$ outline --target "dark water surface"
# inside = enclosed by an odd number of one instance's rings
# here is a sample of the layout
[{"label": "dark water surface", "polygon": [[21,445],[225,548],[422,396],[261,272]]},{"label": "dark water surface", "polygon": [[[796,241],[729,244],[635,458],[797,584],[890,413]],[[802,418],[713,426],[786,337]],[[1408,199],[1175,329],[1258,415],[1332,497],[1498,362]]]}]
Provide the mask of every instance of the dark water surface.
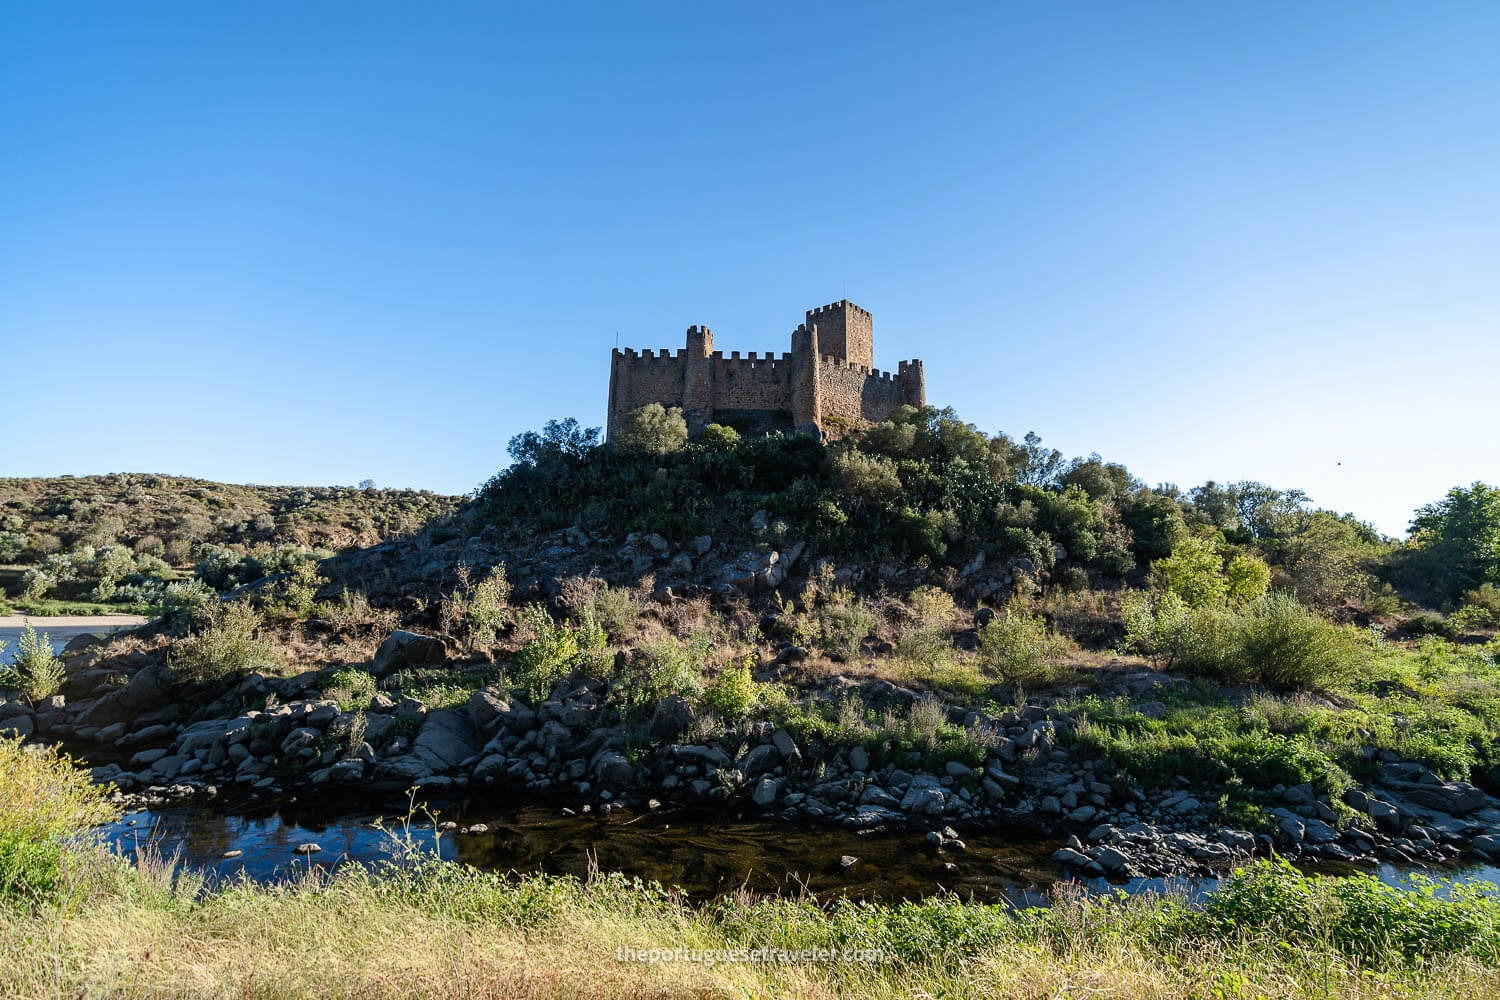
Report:
[{"label": "dark water surface", "polygon": [[[225,808],[193,805],[133,812],[104,830],[118,852],[129,855],[143,842],[168,855],[179,851],[182,863],[224,879],[245,876],[266,882],[291,878],[311,867],[330,869],[349,862],[377,862],[395,857],[398,837],[423,850],[493,871],[586,875],[592,870],[617,871],[679,888],[698,901],[742,889],[765,894],[835,896],[892,901],[952,892],[963,898],[1025,906],[1044,904],[1065,874],[1047,859],[1060,843],[997,833],[964,834],[967,850],[935,850],[916,832],[858,835],[842,829],[726,819],[702,812],[615,813],[607,817],[562,815],[555,806],[522,805],[503,813],[459,807],[435,813],[438,822],[488,826],[486,832],[439,831],[425,816],[404,824],[402,815],[343,815],[331,818],[294,807]],[[1112,884],[1098,878],[1081,882],[1090,891],[1168,891],[1196,898],[1218,886],[1217,878],[1137,879]],[[1476,864],[1428,873],[1457,882],[1500,885],[1500,869]],[[1407,872],[1383,865],[1376,874],[1390,885],[1405,884]],[[300,844],[318,844],[323,850],[309,856],[295,853]]]}]

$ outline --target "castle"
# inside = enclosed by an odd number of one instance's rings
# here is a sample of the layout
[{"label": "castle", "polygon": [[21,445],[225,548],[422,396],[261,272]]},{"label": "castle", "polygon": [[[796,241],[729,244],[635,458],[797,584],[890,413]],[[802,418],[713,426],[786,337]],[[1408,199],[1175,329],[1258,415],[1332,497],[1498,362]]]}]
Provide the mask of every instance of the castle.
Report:
[{"label": "castle", "polygon": [[685,348],[675,352],[626,349],[612,351],[607,434],[613,438],[631,412],[650,403],[681,408],[691,434],[711,423],[726,424],[750,435],[775,431],[797,431],[835,437],[867,422],[879,422],[901,405],[925,406],[925,385],[921,360],[901,361],[895,373],[873,369],[872,314],[845,300],[806,312],[806,321],[792,333],[790,353],[725,357],[723,352],[714,350],[712,332],[705,326],[688,327]]}]

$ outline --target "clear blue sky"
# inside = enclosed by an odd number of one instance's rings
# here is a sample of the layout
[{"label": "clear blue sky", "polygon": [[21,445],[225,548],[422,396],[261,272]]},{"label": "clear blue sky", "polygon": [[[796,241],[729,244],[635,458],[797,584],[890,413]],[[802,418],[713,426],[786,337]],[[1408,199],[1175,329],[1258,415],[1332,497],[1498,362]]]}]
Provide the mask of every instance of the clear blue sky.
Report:
[{"label": "clear blue sky", "polygon": [[9,423],[0,476],[156,470],[247,483],[378,483],[466,492],[504,465],[507,438],[559,415],[602,423],[611,346],[679,347],[688,324],[709,323],[724,350],[783,350],[804,309],[846,296],[874,312],[877,366],[924,357],[930,397],[990,431],[1036,432],[1069,455],[1099,452],[1153,483],[1260,478],[1401,533],[1412,509],[1460,483],[1500,476],[1500,6],[1489,4],[1256,3],[750,4],[73,3],[6,4],[0,35],[0,323]]}]

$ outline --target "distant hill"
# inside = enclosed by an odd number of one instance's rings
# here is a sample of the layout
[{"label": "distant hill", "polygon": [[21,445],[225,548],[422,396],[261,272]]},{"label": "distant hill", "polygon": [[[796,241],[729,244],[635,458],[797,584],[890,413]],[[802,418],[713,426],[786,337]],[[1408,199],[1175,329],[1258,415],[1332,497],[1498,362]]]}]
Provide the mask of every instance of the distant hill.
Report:
[{"label": "distant hill", "polygon": [[168,561],[180,565],[191,561],[194,544],[242,545],[295,543],[303,546],[339,549],[373,544],[416,529],[461,507],[463,499],[424,491],[367,488],[236,485],[191,478],[141,473],[119,473],[100,476],[0,479],[0,533],[8,534],[12,549],[25,540],[20,552],[6,553],[6,560],[33,561],[80,544],[105,545],[118,543],[163,554]]}]

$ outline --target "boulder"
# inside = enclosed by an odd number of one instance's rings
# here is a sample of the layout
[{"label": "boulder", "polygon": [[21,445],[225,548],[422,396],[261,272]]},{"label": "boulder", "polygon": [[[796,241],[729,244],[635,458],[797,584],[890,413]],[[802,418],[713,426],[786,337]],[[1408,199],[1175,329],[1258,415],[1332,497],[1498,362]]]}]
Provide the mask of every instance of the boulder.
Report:
[{"label": "boulder", "polygon": [[770,771],[781,763],[781,755],[773,745],[764,744],[750,749],[739,762],[739,768],[749,777],[755,777]]},{"label": "boulder", "polygon": [[925,774],[920,774],[913,777],[900,804],[902,810],[909,813],[936,815],[943,811],[945,800],[945,792],[935,777]]},{"label": "boulder", "polygon": [[653,738],[665,742],[676,739],[690,727],[695,719],[691,703],[678,694],[671,694],[659,701],[654,711],[650,724],[650,731]]},{"label": "boulder", "polygon": [[455,709],[446,709],[440,712],[432,712],[411,746],[411,755],[427,764],[430,772],[450,771],[476,752],[479,748],[474,743],[474,730],[469,724],[468,716]]},{"label": "boulder", "polygon": [[403,667],[439,666],[446,662],[446,652],[443,642],[438,638],[402,630],[396,630],[390,634],[377,651],[372,662],[371,671],[376,677],[383,677]]},{"label": "boulder", "polygon": [[769,807],[775,802],[781,786],[781,781],[770,777],[763,777],[754,787],[752,791],[752,801],[757,805],[763,808]]},{"label": "boulder", "polygon": [[610,750],[601,752],[594,764],[594,773],[597,780],[604,785],[619,787],[633,783],[635,776],[635,768],[623,755],[616,751]]},{"label": "boulder", "polygon": [[497,686],[488,686],[475,692],[471,695],[468,707],[469,717],[475,729],[480,732],[489,735],[501,728],[523,731],[530,729],[536,721],[536,713],[521,700],[508,697],[504,689]]}]

